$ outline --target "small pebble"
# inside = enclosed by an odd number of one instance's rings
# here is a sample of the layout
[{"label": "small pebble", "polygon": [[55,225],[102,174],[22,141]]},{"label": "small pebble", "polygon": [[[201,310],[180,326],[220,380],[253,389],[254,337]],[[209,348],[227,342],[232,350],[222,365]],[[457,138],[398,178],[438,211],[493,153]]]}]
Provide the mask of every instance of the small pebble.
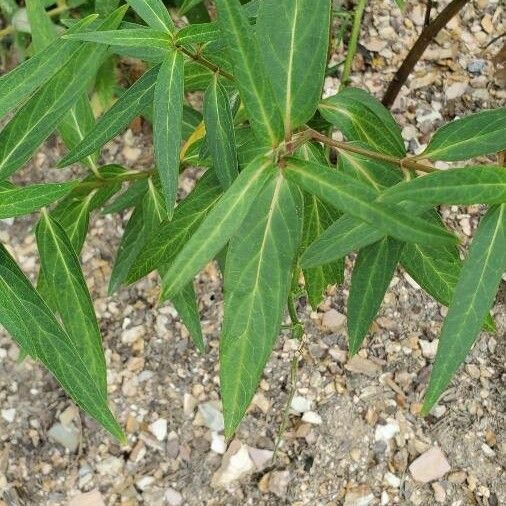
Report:
[{"label": "small pebble", "polygon": [[322,423],[322,419],[320,415],[317,413],[313,411],[308,411],[304,413],[302,417],[302,421],[305,422],[315,425],[319,425]]},{"label": "small pebble", "polygon": [[451,468],[445,456],[439,447],[434,446],[417,458],[409,467],[410,472],[414,480],[424,483],[427,483],[443,477]]},{"label": "small pebble", "polygon": [[167,420],[161,418],[150,424],[149,428],[151,433],[160,441],[166,440],[165,439],[167,435]]}]

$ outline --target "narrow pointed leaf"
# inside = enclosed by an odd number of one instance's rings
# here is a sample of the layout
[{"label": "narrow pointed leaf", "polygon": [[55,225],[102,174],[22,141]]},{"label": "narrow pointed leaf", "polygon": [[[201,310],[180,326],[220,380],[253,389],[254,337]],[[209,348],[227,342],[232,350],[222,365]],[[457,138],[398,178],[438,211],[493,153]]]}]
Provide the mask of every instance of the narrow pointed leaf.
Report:
[{"label": "narrow pointed leaf", "polygon": [[374,202],[378,195],[375,191],[355,180],[337,171],[316,163],[303,161],[292,158],[289,162],[286,172],[288,178],[298,184],[304,189],[339,209],[348,213],[376,227],[381,231],[401,241],[412,242],[418,242],[437,245],[452,244],[456,242],[456,237],[443,229],[402,211],[398,206],[387,206]]},{"label": "narrow pointed leaf", "polygon": [[351,354],[357,353],[379,309],[393,276],[403,248],[403,243],[390,238],[386,237],[378,242],[364,248],[359,252],[354,266],[348,300],[348,327],[349,349]]},{"label": "narrow pointed leaf", "polygon": [[54,302],[66,330],[83,359],[103,396],[107,396],[106,364],[102,344],[102,340],[93,305],[77,256],[65,232],[58,222],[49,216],[47,212],[43,212],[36,229],[37,244],[40,256],[41,266],[44,271],[52,302]]},{"label": "narrow pointed leaf", "polygon": [[192,24],[185,27],[178,31],[174,39],[174,43],[177,45],[198,44],[204,44],[216,40],[221,37],[221,33],[217,23],[208,23]]},{"label": "narrow pointed leaf", "polygon": [[[25,61],[8,73],[0,77],[0,118],[22,103],[37,89],[42,86],[68,62],[83,45],[77,41],[67,40],[59,37],[45,49]],[[91,15],[78,22],[65,33],[73,33],[82,30],[96,19],[97,15]]]},{"label": "narrow pointed leaf", "polygon": [[166,50],[171,49],[171,36],[167,32],[146,28],[142,29],[126,29],[110,31],[103,31],[79,33],[64,36],[65,38],[114,46],[152,48]]},{"label": "narrow pointed leaf", "polygon": [[[29,99],[0,133],[0,180],[5,179],[22,166],[37,148],[52,132],[60,121],[85,89],[88,83],[94,76],[106,54],[107,48],[99,46],[95,47],[86,46],[80,49],[69,62],[58,72],[36,93]],[[114,28],[121,22],[125,9],[121,8],[112,14],[99,26],[104,29]]]},{"label": "narrow pointed leaf", "polygon": [[323,101],[318,108],[325,119],[342,131],[346,138],[351,141],[362,141],[375,150],[395,156],[404,156],[406,152],[400,128],[397,124],[389,111],[378,101],[366,91],[350,87]]},{"label": "narrow pointed leaf", "polygon": [[106,399],[99,389],[74,344],[41,298],[4,248],[0,244],[0,322],[24,351],[29,353],[34,359],[39,359],[51,372],[74,401],[85,411],[121,442],[125,442],[125,437],[118,423],[108,408]]},{"label": "narrow pointed leaf", "polygon": [[233,65],[238,87],[253,128],[258,138],[268,146],[274,147],[283,138],[283,128],[280,114],[277,108],[273,106],[273,94],[262,62],[256,36],[238,0],[216,0],[220,28],[228,43],[228,48]]},{"label": "narrow pointed leaf", "polygon": [[132,265],[143,247],[155,231],[157,231],[160,224],[167,216],[165,205],[161,194],[150,179],[147,191],[140,205],[136,207],[125,229],[111,275],[109,287],[109,294],[114,293],[124,282]]},{"label": "narrow pointed leaf", "polygon": [[100,211],[102,215],[117,213],[136,206],[141,201],[147,190],[148,186],[147,180],[141,180],[139,181],[135,181],[131,183],[127,190],[126,190],[110,204],[105,207]]},{"label": "narrow pointed leaf", "polygon": [[154,92],[153,131],[156,166],[161,182],[169,216],[171,218],[176,200],[178,186],[179,166],[180,161],[179,156],[182,140],[182,130],[184,87],[184,59],[178,51],[172,51],[161,66],[157,79]]},{"label": "narrow pointed leaf", "polygon": [[4,188],[0,186],[0,219],[2,219],[29,214],[44,206],[46,206],[58,200],[68,194],[79,183],[75,182],[67,182],[69,183],[49,184],[39,184],[26,187],[18,187],[14,186]]},{"label": "narrow pointed leaf", "polygon": [[203,0],[184,0],[182,3],[181,7],[179,9],[179,14],[183,16],[184,15],[190,10],[197,5],[201,3],[202,3]]},{"label": "narrow pointed leaf", "polygon": [[390,190],[387,197],[380,199],[385,202],[398,202],[404,200],[413,200],[431,205],[450,204],[461,205],[480,204],[498,204],[506,202],[506,168],[494,166],[476,166],[472,167],[458,168],[435,172],[400,184]]},{"label": "narrow pointed leaf", "polygon": [[284,310],[290,287],[291,274],[302,231],[302,197],[300,191],[286,180],[281,173],[271,174],[270,179],[256,199],[241,227],[241,233],[232,238],[227,255],[224,280],[225,309],[220,348],[220,387],[224,411],[226,437],[230,438],[243,417],[260,381],[262,373],[278,336]]},{"label": "narrow pointed leaf", "polygon": [[158,30],[162,30],[172,34],[175,30],[175,27],[170,15],[162,1],[163,0],[127,0],[129,4],[146,23],[151,27]]},{"label": "narrow pointed leaf", "polygon": [[270,160],[263,158],[257,158],[242,171],[229,189],[218,202],[177,256],[163,278],[162,299],[168,298],[182,290],[205,265],[215,257],[240,227],[245,217],[273,170]]},{"label": "narrow pointed leaf", "polygon": [[172,220],[162,223],[156,232],[144,246],[131,267],[126,282],[133,283],[155,270],[165,273],[172,262],[176,257],[190,237],[194,234],[204,219],[222,195],[221,187],[216,177],[212,171],[208,171],[199,181],[194,189],[176,208]]},{"label": "narrow pointed leaf", "polygon": [[98,150],[110,140],[121,132],[135,117],[139,116],[148,105],[152,103],[155,84],[159,69],[159,67],[154,67],[148,71],[129,88],[125,91],[113,106],[100,118],[92,131],[58,163],[60,167],[66,166],[76,162]]},{"label": "narrow pointed leaf", "polygon": [[487,313],[491,307],[503,274],[506,269],[506,203],[489,209],[481,222],[475,235],[455,289],[455,293],[444,322],[439,341],[438,350],[425,397],[422,414],[427,414],[448,385],[462,363],[476,339]]},{"label": "narrow pointed leaf", "polygon": [[258,41],[265,68],[269,69],[269,77],[276,101],[284,121],[285,136],[310,119],[316,110],[321,97],[325,72],[329,39],[331,0],[278,0],[261,2],[256,25]]},{"label": "narrow pointed leaf", "polygon": [[237,176],[238,172],[238,163],[233,118],[232,112],[226,91],[216,77],[211,83],[205,94],[204,101],[204,118],[206,129],[207,143],[215,169],[216,174],[220,181],[224,189],[228,188]]},{"label": "narrow pointed leaf", "polygon": [[437,160],[452,161],[464,160],[474,157],[498,152],[506,148],[506,108],[493,109],[466,116],[449,123],[437,130],[431,139],[427,147],[420,157]]}]

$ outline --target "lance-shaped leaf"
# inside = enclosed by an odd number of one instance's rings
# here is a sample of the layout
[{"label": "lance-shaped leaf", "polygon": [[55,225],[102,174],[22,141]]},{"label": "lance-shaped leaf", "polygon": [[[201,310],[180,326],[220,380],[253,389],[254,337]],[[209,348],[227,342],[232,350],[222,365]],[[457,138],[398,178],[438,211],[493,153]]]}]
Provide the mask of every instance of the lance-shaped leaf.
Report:
[{"label": "lance-shaped leaf", "polygon": [[419,157],[437,160],[452,161],[464,160],[473,157],[494,153],[506,149],[506,108],[500,108],[493,110],[489,110],[470,115],[447,124],[436,131],[425,150]]},{"label": "lance-shaped leaf", "polygon": [[503,274],[506,269],[506,203],[489,209],[480,224],[470,247],[468,255],[464,263],[440,336],[438,350],[425,397],[422,414],[428,413],[448,385],[474,343],[487,313],[491,307]]},{"label": "lance-shaped leaf", "polygon": [[412,242],[418,242],[437,245],[452,244],[456,243],[456,237],[443,229],[405,212],[397,206],[388,206],[374,202],[379,194],[367,186],[340,172],[316,163],[299,160],[293,158],[289,160],[286,172],[287,177],[299,185],[305,190],[317,196],[331,205],[374,226],[384,233],[401,241]]},{"label": "lance-shaped leaf", "polygon": [[[82,46],[80,42],[58,38],[45,49],[25,61],[8,73],[0,77],[0,118],[22,103],[38,88],[42,86],[69,61]],[[67,33],[73,33],[82,30],[96,19],[97,15],[91,15],[76,23]]]},{"label": "lance-shaped leaf", "polygon": [[[81,94],[59,125],[58,130],[66,146],[71,148],[78,144],[82,139],[93,127],[95,120],[86,91]],[[28,18],[31,27],[32,45],[37,52],[41,51],[57,38],[57,32],[55,27],[41,2],[37,0],[29,0],[26,2]],[[90,156],[85,161],[91,168],[96,168],[96,156]]]},{"label": "lance-shaped leaf", "polygon": [[76,347],[39,295],[2,245],[0,245],[0,322],[24,351],[29,353],[34,359],[38,359],[47,367],[70,396],[80,407],[96,420],[115,437],[122,442],[126,440],[121,428],[108,408],[106,399],[96,383]]},{"label": "lance-shaped leaf", "polygon": [[171,35],[164,31],[145,28],[140,29],[126,29],[110,31],[103,31],[79,33],[64,36],[65,38],[115,46],[151,48],[166,50],[170,49],[172,45],[171,40]]},{"label": "lance-shaped leaf", "polygon": [[176,208],[172,220],[163,222],[140,252],[131,268],[126,281],[131,284],[157,269],[165,273],[172,262],[188,240],[196,231],[204,219],[222,195],[221,187],[213,171],[207,171],[199,181],[194,189]]},{"label": "lance-shaped leaf", "polygon": [[238,172],[238,162],[233,117],[228,96],[224,88],[215,77],[209,86],[205,94],[204,101],[204,118],[206,129],[207,143],[216,173],[224,189],[228,188],[237,176]]},{"label": "lance-shaped leaf", "polygon": [[101,117],[92,131],[58,163],[60,167],[69,165],[78,161],[99,149],[111,139],[120,133],[133,119],[141,114],[145,108],[152,103],[155,85],[159,67],[154,67],[148,71],[129,88],[125,91],[113,106]]},{"label": "lance-shaped leaf", "polygon": [[162,1],[163,0],[128,0],[128,3],[145,22],[151,27],[158,30],[162,30],[172,34],[175,30],[175,27],[170,15]]},{"label": "lance-shaped leaf", "polygon": [[234,69],[234,73],[240,93],[254,131],[258,138],[268,146],[274,147],[283,138],[283,130],[281,117],[278,109],[273,106],[273,95],[261,57],[257,39],[246,15],[242,9],[238,0],[216,0],[220,27],[228,43],[228,48]]},{"label": "lance-shaped leaf", "polygon": [[[81,48],[67,64],[58,72],[36,93],[29,99],[0,133],[0,180],[5,179],[22,166],[30,157],[35,150],[51,133],[59,122],[85,89],[88,83],[94,76],[106,54],[107,48],[102,46],[92,47],[87,46]],[[99,28],[105,29],[115,27],[120,23],[126,9],[120,8],[103,21]]]},{"label": "lance-shaped leaf", "polygon": [[206,23],[192,24],[185,27],[178,31],[174,39],[174,43],[177,45],[198,44],[204,44],[216,40],[221,37],[221,33],[217,23],[213,22],[214,23]]},{"label": "lance-shaped leaf", "polygon": [[[418,244],[406,244],[401,255],[401,264],[407,272],[415,281],[418,285],[437,301],[448,307],[452,299],[456,284],[459,278],[463,263],[460,258],[458,248],[439,248],[437,249]],[[492,332],[496,331],[495,323],[490,315],[486,315],[483,326],[484,330]]]},{"label": "lance-shaped leaf", "polygon": [[243,223],[240,233],[233,237],[228,248],[224,280],[224,319],[220,344],[220,387],[224,411],[226,437],[230,438],[243,417],[260,381],[263,370],[271,353],[279,332],[285,305],[289,292],[292,269],[301,238],[302,228],[302,196],[299,190],[288,182],[280,172],[270,175],[270,179],[255,201]]},{"label": "lance-shaped leaf", "polygon": [[99,327],[96,319],[92,301],[76,254],[63,228],[47,212],[43,212],[36,229],[36,235],[40,258],[50,296],[57,309],[66,330],[105,399],[107,392],[106,366]]},{"label": "lance-shaped leaf", "polygon": [[479,203],[484,204],[498,204],[506,202],[506,168],[494,166],[477,166],[473,167],[458,168],[435,172],[422,177],[416,178],[408,182],[404,182],[391,189],[386,196],[380,199],[384,202],[398,202],[404,200],[412,200],[425,203],[432,206],[444,204],[466,205]]},{"label": "lance-shaped leaf", "polygon": [[29,214],[44,206],[46,206],[68,194],[79,183],[75,182],[67,182],[69,183],[49,184],[39,184],[26,187],[18,187],[14,186],[4,187],[0,187],[0,219],[24,215]]},{"label": "lance-shaped leaf", "polygon": [[265,68],[269,70],[269,77],[275,98],[283,118],[286,138],[295,129],[310,119],[316,110],[321,97],[325,72],[329,39],[331,0],[278,0],[261,2],[256,25],[257,37]]},{"label": "lance-shaped leaf", "polygon": [[239,175],[229,189],[217,203],[174,260],[163,279],[162,299],[169,298],[183,289],[204,266],[216,256],[240,227],[245,217],[273,170],[270,160],[260,157],[249,164]]},{"label": "lance-shaped leaf", "polygon": [[378,242],[364,248],[359,252],[354,266],[348,300],[348,311],[347,315],[348,327],[349,349],[351,354],[357,353],[379,309],[393,276],[403,248],[403,243],[390,238],[386,237]]},{"label": "lance-shaped leaf", "polygon": [[184,15],[190,10],[197,5],[201,3],[202,3],[203,0],[184,0],[182,3],[181,7],[179,9],[179,13],[182,17]]},{"label": "lance-shaped leaf", "polygon": [[343,132],[346,138],[351,141],[362,141],[375,150],[395,156],[404,156],[406,152],[400,128],[397,124],[389,111],[378,101],[366,91],[350,87],[345,89],[337,94],[324,100],[319,106],[319,110],[324,118]]},{"label": "lance-shaped leaf", "polygon": [[138,205],[132,214],[125,229],[118,251],[117,256],[112,271],[109,286],[109,294],[114,293],[121,285],[125,280],[132,265],[143,247],[152,235],[158,228],[160,224],[167,216],[165,205],[163,198],[151,180],[149,180],[147,191],[140,205]]},{"label": "lance-shaped leaf", "polygon": [[153,131],[155,155],[155,160],[170,218],[172,215],[177,196],[179,169],[179,155],[181,147],[184,91],[184,59],[178,51],[172,51],[165,60],[160,69],[155,86],[153,110]]}]

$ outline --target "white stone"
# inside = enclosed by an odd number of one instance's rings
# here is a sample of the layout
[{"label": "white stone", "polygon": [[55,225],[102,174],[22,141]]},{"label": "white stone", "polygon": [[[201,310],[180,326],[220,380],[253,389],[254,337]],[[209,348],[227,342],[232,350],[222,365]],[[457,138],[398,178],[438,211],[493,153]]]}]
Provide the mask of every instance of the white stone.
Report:
[{"label": "white stone", "polygon": [[211,446],[211,450],[219,454],[224,454],[226,451],[227,447],[224,436],[219,434],[218,433],[213,431],[212,434]]},{"label": "white stone", "polygon": [[427,483],[431,481],[436,480],[444,476],[451,468],[445,456],[439,447],[434,446],[417,458],[409,467],[410,472],[414,480],[424,483]]},{"label": "white stone", "polygon": [[105,475],[115,477],[119,476],[122,471],[124,464],[124,459],[112,456],[98,462],[96,466],[96,471],[101,475]]},{"label": "white stone", "polygon": [[436,356],[438,345],[439,340],[437,339],[436,339],[432,341],[423,340],[419,340],[419,343],[422,350],[422,355],[426,358],[432,359]]},{"label": "white stone", "polygon": [[393,438],[400,430],[399,424],[393,420],[388,420],[387,424],[381,425],[377,425],[375,431],[375,441],[382,441],[387,442]]},{"label": "white stone", "polygon": [[342,329],[346,322],[346,316],[340,313],[336,309],[331,309],[324,313],[322,319],[322,326],[327,330],[332,332],[336,332]]},{"label": "white stone", "polygon": [[248,447],[248,450],[250,457],[255,465],[257,471],[261,471],[271,462],[273,455],[273,451],[269,450],[256,448],[252,447]]},{"label": "white stone", "polygon": [[446,87],[445,94],[446,98],[449,100],[455,99],[463,95],[466,91],[468,86],[467,82],[456,82],[452,84],[447,88]]},{"label": "white stone", "polygon": [[347,492],[345,497],[344,506],[368,506],[374,502],[375,498],[371,491],[369,487],[365,485],[362,485],[351,489]]},{"label": "white stone", "polygon": [[123,344],[132,344],[145,335],[145,331],[144,326],[138,325],[125,330],[122,334],[121,340]]},{"label": "white stone", "polygon": [[206,427],[216,432],[220,432],[224,430],[224,420],[222,412],[212,403],[208,402],[199,405],[198,409],[201,416]]},{"label": "white stone", "polygon": [[169,487],[165,492],[164,496],[166,501],[169,506],[181,506],[183,503],[183,497],[179,492],[174,489]]},{"label": "white stone", "polygon": [[156,481],[154,477],[152,476],[144,476],[136,480],[136,485],[139,489],[143,491],[147,489]]},{"label": "white stone", "polygon": [[401,484],[401,479],[392,473],[388,472],[387,472],[384,477],[384,481],[391,487],[395,488],[399,488]]},{"label": "white stone", "polygon": [[1,411],[1,415],[3,419],[9,423],[11,423],[14,421],[16,413],[16,409],[14,408],[9,408],[7,409],[2,409]]},{"label": "white stone", "polygon": [[349,371],[354,373],[363,374],[373,377],[381,370],[381,367],[372,361],[362,357],[358,355],[354,355],[345,365],[345,368]]},{"label": "white stone", "polygon": [[216,487],[224,487],[246,475],[254,472],[256,468],[254,463],[249,456],[248,448],[239,441],[235,439],[230,445],[223,458],[221,466],[214,474],[212,480],[212,485]]},{"label": "white stone", "polygon": [[105,506],[105,503],[101,494],[99,490],[95,489],[87,493],[81,494],[74,497],[68,502],[68,506]]},{"label": "white stone", "polygon": [[322,420],[321,416],[317,413],[313,411],[308,411],[304,413],[302,417],[302,421],[315,425],[319,425],[322,424]]},{"label": "white stone", "polygon": [[167,427],[168,427],[166,419],[160,418],[154,422],[149,425],[149,429],[152,434],[160,441],[166,440],[165,439],[167,435]]},{"label": "white stone", "polygon": [[311,410],[311,400],[301,396],[294,396],[291,402],[290,407],[295,411],[299,413],[304,413]]},{"label": "white stone", "polygon": [[78,449],[80,441],[80,432],[73,424],[69,425],[64,425],[60,423],[55,423],[48,432],[48,437],[54,441],[62,445],[72,453]]}]

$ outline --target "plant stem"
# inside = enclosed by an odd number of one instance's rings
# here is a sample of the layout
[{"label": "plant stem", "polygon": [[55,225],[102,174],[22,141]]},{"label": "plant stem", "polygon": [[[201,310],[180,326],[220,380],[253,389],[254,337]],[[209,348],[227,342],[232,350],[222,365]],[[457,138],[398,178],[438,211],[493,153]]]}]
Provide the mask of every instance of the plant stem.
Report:
[{"label": "plant stem", "polygon": [[452,0],[430,24],[423,29],[420,35],[396,73],[389,86],[383,98],[382,103],[387,107],[391,107],[395,100],[400,90],[406,81],[408,77],[430,43],[439,32],[470,0]]},{"label": "plant stem", "polygon": [[155,171],[153,170],[148,170],[146,171],[132,171],[116,176],[112,178],[103,178],[99,173],[96,180],[88,181],[84,181],[80,183],[77,187],[77,189],[87,189],[92,190],[103,186],[126,182],[139,180],[148,178],[154,175]]},{"label": "plant stem", "polygon": [[[57,7],[46,12],[50,16],[56,16],[69,10],[72,8],[66,5],[61,5]],[[10,25],[5,28],[1,30],[0,31],[0,40],[13,33],[14,33],[15,30],[13,25]]]},{"label": "plant stem", "polygon": [[353,60],[356,53],[363,15],[367,0],[358,0],[355,12],[351,35],[346,58],[341,78],[341,89],[347,86],[349,81]]},{"label": "plant stem", "polygon": [[311,133],[311,138],[329,146],[331,146],[337,149],[351,152],[363,155],[370,158],[391,163],[398,166],[402,169],[410,169],[427,173],[436,171],[437,169],[431,166],[420,163],[408,158],[397,158],[397,157],[365,149],[348,142],[341,142],[330,138],[314,130],[310,129]]},{"label": "plant stem", "polygon": [[187,49],[182,46],[176,46],[180,51],[187,56],[198,63],[216,73],[218,73],[227,79],[233,81],[234,77],[229,73],[225,71],[199,54],[198,53],[194,53]]}]

